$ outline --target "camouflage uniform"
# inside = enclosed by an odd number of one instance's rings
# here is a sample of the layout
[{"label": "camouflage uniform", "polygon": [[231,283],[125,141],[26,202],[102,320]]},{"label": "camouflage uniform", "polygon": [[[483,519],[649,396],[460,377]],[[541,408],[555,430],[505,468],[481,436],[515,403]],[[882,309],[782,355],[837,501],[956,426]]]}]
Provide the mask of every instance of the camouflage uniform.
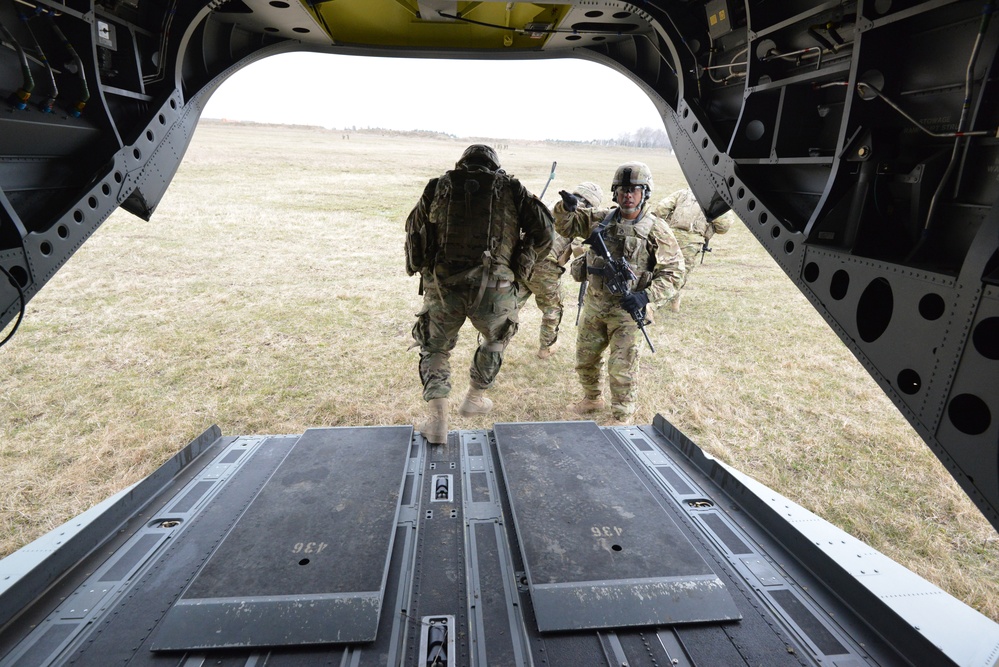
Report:
[{"label": "camouflage uniform", "polygon": [[[634,320],[621,304],[621,297],[608,291],[601,275],[591,272],[604,266],[604,261],[590,248],[586,258],[590,271],[577,337],[576,370],[586,396],[585,401],[601,400],[602,353],[608,349],[607,370],[614,420],[629,422],[636,409],[640,346],[644,340]],[[591,209],[581,208],[568,213],[561,201],[554,206],[556,232],[568,237],[587,237],[610,215],[609,223],[604,233],[605,242],[612,257],[625,257],[639,279],[628,287],[633,291],[644,291],[652,305],[664,303],[676,294],[684,268],[682,255],[676,240],[666,223],[654,215],[644,203],[638,218],[631,221],[623,219],[618,207]]]},{"label": "camouflage uniform", "polygon": [[547,257],[536,265],[530,278],[521,283],[519,299],[521,307],[533,294],[538,307],[542,312],[542,320],[539,337],[539,348],[548,348],[556,343],[564,307],[561,284],[561,275],[565,272],[563,254],[571,254],[570,240],[556,234],[552,248]]},{"label": "camouflage uniform", "polygon": [[439,295],[434,287],[424,293],[424,302],[412,331],[414,339],[420,344],[419,374],[423,385],[423,399],[428,401],[449,396],[451,389],[450,353],[457,344],[459,330],[467,318],[480,335],[480,341],[470,366],[470,385],[478,389],[488,389],[493,383],[500,369],[504,349],[518,329],[517,315],[519,308],[516,285],[511,281],[503,280],[495,287],[487,288],[478,305],[473,307],[478,291],[478,284],[465,283],[454,286],[441,286]]},{"label": "camouflage uniform", "polygon": [[[561,280],[566,264],[573,255],[572,240],[555,233],[551,252],[536,265],[532,276],[520,284],[520,305],[523,306],[533,293],[538,308],[543,312],[539,336],[539,358],[548,358],[556,345],[564,308]],[[586,182],[578,185],[572,192],[584,200],[581,205],[588,206],[600,205],[603,195],[602,191],[598,184]]]},{"label": "camouflage uniform", "polygon": [[[496,152],[486,146],[474,145],[468,148],[454,170],[429,181],[420,200],[407,219],[407,271],[410,276],[420,272],[424,291],[424,301],[412,331],[413,336],[420,347],[419,369],[425,401],[447,397],[451,389],[449,356],[456,344],[460,328],[468,318],[480,335],[480,341],[470,366],[470,387],[477,390],[487,390],[493,383],[501,366],[504,349],[517,330],[518,303],[515,280],[529,278],[539,257],[545,257],[551,248],[553,235],[551,214],[541,201],[529,193],[520,182],[500,169]],[[438,250],[437,229],[441,215],[438,190],[460,171],[483,176],[484,181],[496,174],[491,215],[491,237],[496,245],[488,252],[482,252],[482,260],[471,267],[450,265],[436,261]],[[488,157],[484,164],[478,159],[482,153]]]},{"label": "camouflage uniform", "polygon": [[672,230],[681,248],[686,263],[679,287],[683,288],[696,265],[697,256],[703,252],[703,247],[716,234],[724,234],[730,229],[730,222],[726,216],[721,216],[709,222],[691,190],[683,189],[670,194],[656,205],[654,211],[655,215],[665,220]]}]

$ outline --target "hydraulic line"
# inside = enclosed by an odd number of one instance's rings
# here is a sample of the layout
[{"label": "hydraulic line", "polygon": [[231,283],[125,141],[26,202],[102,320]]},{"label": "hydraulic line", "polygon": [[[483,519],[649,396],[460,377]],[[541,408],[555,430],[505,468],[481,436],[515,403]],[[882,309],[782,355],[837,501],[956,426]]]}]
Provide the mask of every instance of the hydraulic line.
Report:
[{"label": "hydraulic line", "polygon": [[69,53],[77,68],[78,75],[80,79],[82,88],[79,100],[74,104],[70,110],[71,115],[75,117],[79,117],[90,98],[89,90],[86,79],[86,74],[84,64],[78,53],[53,20],[52,19],[51,24],[52,29],[57,37],[62,43]]},{"label": "hydraulic line", "polygon": [[158,82],[163,78],[165,70],[165,56],[167,49],[173,19],[176,13],[177,2],[174,0],[165,15],[161,31],[159,47],[156,64],[157,70],[153,75],[143,77],[143,83],[148,84]]},{"label": "hydraulic line", "polygon": [[30,25],[30,18],[18,9],[18,16],[21,19],[33,40],[38,58],[45,66],[50,78],[51,88],[51,95],[44,100],[41,105],[41,110],[48,113],[52,111],[59,93],[54,71],[43,50],[40,43]]},{"label": "hydraulic line", "polygon": [[[711,81],[715,83],[722,84],[729,82],[731,79],[747,77],[747,68],[740,72],[736,72],[733,68],[738,67],[748,68],[748,61],[736,62],[736,59],[747,54],[749,47],[744,47],[734,54],[727,65],[712,65],[713,55],[715,51],[714,42],[712,39],[709,47],[707,64],[703,69],[708,75]],[[728,75],[721,79],[715,78],[713,71],[718,69],[728,69]]]},{"label": "hydraulic line", "polygon": [[[922,124],[910,115],[888,97],[880,90],[871,84],[863,82],[859,82],[855,85],[859,93],[860,89],[868,90],[898,112],[902,116],[916,127],[931,137],[940,138],[959,138],[977,136],[992,136],[997,132],[990,130],[982,130],[966,132],[960,130],[949,132],[934,132]],[[847,82],[836,82],[828,84],[822,84],[819,88],[836,85],[848,86]],[[963,114],[962,119],[958,126],[960,128],[963,124]]]},{"label": "hydraulic line", "polygon": [[28,100],[31,96],[34,86],[34,81],[31,73],[27,56],[20,44],[1,22],[0,25],[0,32],[4,37],[13,47],[17,51],[21,65],[22,73],[22,85],[14,94],[13,104],[20,110],[26,109]]},{"label": "hydraulic line", "polygon": [[835,55],[841,52],[844,48],[853,44],[852,40],[851,42],[845,42],[832,49],[824,49],[818,46],[806,47],[792,52],[782,53],[772,50],[760,59],[765,62],[776,59],[789,60],[793,61],[796,65],[806,58],[817,57],[816,69],[820,69],[822,64],[822,59],[824,55]]}]

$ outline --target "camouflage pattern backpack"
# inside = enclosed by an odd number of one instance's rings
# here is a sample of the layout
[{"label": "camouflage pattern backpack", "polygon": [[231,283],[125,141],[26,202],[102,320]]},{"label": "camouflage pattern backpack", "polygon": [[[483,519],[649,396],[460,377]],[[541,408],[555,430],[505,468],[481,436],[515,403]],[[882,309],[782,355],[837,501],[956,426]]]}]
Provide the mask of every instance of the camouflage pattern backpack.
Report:
[{"label": "camouflage pattern backpack", "polygon": [[499,230],[494,229],[493,209],[497,198],[497,188],[502,186],[502,181],[498,177],[501,172],[460,169],[446,172],[439,180],[430,208],[429,219],[436,229],[436,250],[435,265],[442,266],[451,274],[482,265],[484,251],[495,253]]}]

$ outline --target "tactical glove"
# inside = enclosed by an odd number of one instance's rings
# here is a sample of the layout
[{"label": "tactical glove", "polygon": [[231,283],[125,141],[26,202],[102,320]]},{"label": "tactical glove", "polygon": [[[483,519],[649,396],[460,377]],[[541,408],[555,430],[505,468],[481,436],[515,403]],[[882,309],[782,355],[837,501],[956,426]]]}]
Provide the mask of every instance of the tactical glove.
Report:
[{"label": "tactical glove", "polygon": [[638,291],[625,294],[621,299],[621,305],[623,309],[630,313],[637,312],[643,310],[650,301],[645,291]]},{"label": "tactical glove", "polygon": [[567,212],[572,212],[576,210],[578,203],[578,199],[575,195],[564,190],[560,190],[559,193],[562,199],[563,205]]}]

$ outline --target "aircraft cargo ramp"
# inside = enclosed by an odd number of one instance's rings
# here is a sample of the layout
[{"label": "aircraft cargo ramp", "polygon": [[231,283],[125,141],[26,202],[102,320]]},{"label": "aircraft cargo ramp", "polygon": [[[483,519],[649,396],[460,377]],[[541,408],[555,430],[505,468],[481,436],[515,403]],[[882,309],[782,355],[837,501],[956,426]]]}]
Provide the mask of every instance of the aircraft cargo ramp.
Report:
[{"label": "aircraft cargo ramp", "polygon": [[316,428],[299,435],[223,437],[214,426],[153,475],[0,562],[0,666],[12,665],[571,665],[695,665],[716,667],[734,665],[995,665],[999,657],[999,626],[902,567],[777,494],[704,455],[660,416],[648,426],[600,428],[593,422],[501,423],[488,430],[452,431],[446,445],[431,446],[409,426]]}]

